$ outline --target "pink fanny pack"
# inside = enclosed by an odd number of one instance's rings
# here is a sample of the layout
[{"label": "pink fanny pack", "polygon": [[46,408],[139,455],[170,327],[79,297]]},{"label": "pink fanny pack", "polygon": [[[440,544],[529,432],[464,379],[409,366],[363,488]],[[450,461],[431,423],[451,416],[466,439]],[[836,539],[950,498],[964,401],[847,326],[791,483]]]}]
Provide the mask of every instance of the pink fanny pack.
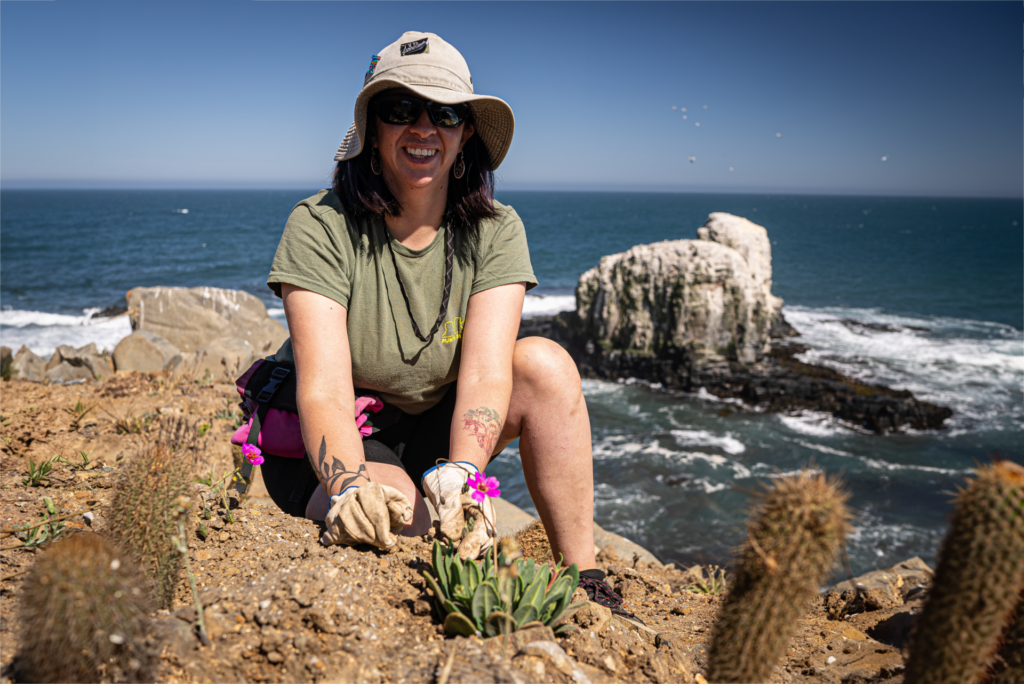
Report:
[{"label": "pink fanny pack", "polygon": [[[231,436],[231,443],[239,446],[249,444],[258,446],[262,453],[289,458],[304,458],[306,451],[303,443],[296,401],[296,387],[294,367],[290,364],[259,359],[235,382],[242,399],[243,423]],[[356,390],[355,413],[357,427],[364,438],[395,422],[401,413],[397,408],[385,405],[381,399],[362,390]]]}]

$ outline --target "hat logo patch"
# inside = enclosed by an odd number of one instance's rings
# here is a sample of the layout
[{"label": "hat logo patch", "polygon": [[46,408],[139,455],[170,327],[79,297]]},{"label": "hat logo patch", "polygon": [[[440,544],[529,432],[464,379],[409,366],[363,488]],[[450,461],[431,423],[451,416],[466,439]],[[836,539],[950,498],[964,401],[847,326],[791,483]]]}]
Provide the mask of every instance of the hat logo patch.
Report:
[{"label": "hat logo patch", "polygon": [[400,45],[400,52],[402,56],[406,56],[418,54],[429,54],[429,49],[428,38],[423,38],[423,39]]},{"label": "hat logo patch", "polygon": [[367,76],[371,76],[374,72],[377,65],[380,59],[380,55],[372,55],[370,66],[366,74]]}]

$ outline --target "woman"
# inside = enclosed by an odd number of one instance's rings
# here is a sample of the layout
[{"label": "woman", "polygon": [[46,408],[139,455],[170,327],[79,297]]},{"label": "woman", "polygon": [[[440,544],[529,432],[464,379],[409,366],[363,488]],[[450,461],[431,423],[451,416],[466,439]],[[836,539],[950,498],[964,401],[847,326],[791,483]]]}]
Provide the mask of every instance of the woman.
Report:
[{"label": "woman", "polygon": [[[458,51],[434,34],[409,32],[374,56],[355,106],[355,121],[338,149],[333,188],[299,203],[290,214],[267,284],[283,299],[291,336],[276,358],[296,365],[297,402],[308,461],[265,456],[264,479],[272,497],[285,511],[327,523],[323,543],[368,543],[386,549],[395,543],[394,533],[417,537],[431,528],[424,492],[439,513],[441,532],[458,542],[460,555],[475,558],[493,543],[494,510],[488,502],[469,532],[466,517],[479,516],[482,509],[464,504],[463,486],[512,440],[519,438],[524,475],[556,556],[579,566],[588,594],[606,604],[621,604],[595,568],[592,521],[593,487],[589,417],[575,364],[560,346],[541,338],[516,339],[526,290],[535,286],[523,224],[513,210],[493,200],[493,173],[509,149],[515,120],[508,105],[498,98],[474,94],[469,69]],[[362,441],[354,418],[357,393],[380,397],[387,408],[374,416],[375,432]]]}]

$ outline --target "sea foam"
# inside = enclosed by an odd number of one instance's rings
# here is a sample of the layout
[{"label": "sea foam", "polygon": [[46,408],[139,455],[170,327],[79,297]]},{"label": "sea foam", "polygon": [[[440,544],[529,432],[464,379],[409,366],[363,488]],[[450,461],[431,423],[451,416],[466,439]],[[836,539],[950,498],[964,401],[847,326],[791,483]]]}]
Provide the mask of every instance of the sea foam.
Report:
[{"label": "sea foam", "polygon": [[131,327],[127,316],[123,315],[110,318],[92,318],[92,314],[98,312],[98,308],[84,309],[81,316],[9,309],[0,311],[0,344],[16,351],[23,345],[44,358],[51,356],[59,345],[70,345],[77,348],[94,342],[100,350],[112,351],[119,341],[131,333]]}]

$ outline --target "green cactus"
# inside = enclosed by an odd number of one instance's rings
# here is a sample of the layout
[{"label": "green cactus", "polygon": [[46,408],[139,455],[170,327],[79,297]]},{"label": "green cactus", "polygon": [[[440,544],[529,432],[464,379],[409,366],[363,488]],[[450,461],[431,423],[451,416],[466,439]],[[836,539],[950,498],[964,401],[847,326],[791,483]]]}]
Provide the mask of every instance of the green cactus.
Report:
[{"label": "green cactus", "polygon": [[736,574],[719,613],[709,654],[707,680],[717,682],[762,682],[771,679],[773,669],[783,658],[801,618],[833,563],[849,527],[848,494],[840,488],[838,481],[806,470],[799,474],[778,479],[772,488],[759,495],[758,507],[748,524],[747,538],[738,551]]},{"label": "green cactus", "polygon": [[129,460],[119,476],[108,522],[108,530],[117,543],[128,553],[154,583],[155,596],[159,608],[169,608],[172,604],[176,587],[181,577],[183,559],[173,538],[178,534],[177,519],[183,496],[187,498],[189,490],[189,475],[185,460],[161,443],[146,447]]},{"label": "green cactus", "polygon": [[1004,637],[1003,644],[998,654],[996,664],[993,668],[993,674],[990,684],[1019,684],[1024,681],[1024,600],[1018,606],[1016,619]]},{"label": "green cactus", "polygon": [[107,541],[95,534],[80,531],[67,539],[55,543],[42,553],[25,581],[20,608],[20,650],[14,662],[18,681],[44,682],[155,681],[154,656],[144,643],[148,627],[146,596],[138,581],[138,574],[132,562]]},{"label": "green cactus", "polygon": [[951,527],[942,545],[933,583],[912,640],[905,673],[906,684],[968,683],[983,680],[1024,591],[1024,468],[1008,460],[975,470],[976,476],[957,496]]},{"label": "green cactus", "polygon": [[575,564],[568,567],[537,565],[533,559],[507,559],[504,552],[498,555],[496,567],[489,556],[482,562],[461,559],[453,545],[443,546],[435,541],[432,556],[434,575],[425,572],[424,577],[434,594],[439,615],[444,619],[444,628],[448,633],[465,635],[482,634],[496,636],[534,625],[552,625],[557,634],[572,628],[562,623],[587,602],[570,603],[579,582],[579,571]]}]

